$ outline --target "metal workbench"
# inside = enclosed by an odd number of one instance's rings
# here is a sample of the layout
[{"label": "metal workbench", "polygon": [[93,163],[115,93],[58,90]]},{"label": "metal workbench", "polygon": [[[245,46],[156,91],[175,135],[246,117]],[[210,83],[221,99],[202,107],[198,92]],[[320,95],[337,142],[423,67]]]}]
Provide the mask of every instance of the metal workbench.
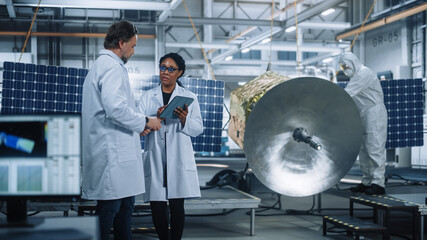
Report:
[{"label": "metal workbench", "polygon": [[427,214],[427,206],[426,204],[427,194],[417,193],[413,193],[415,194],[391,194],[390,196],[400,199],[406,202],[418,205],[418,211],[420,216],[419,220],[419,235],[420,235],[419,239],[422,240],[424,239],[424,219]]},{"label": "metal workbench", "polygon": [[[189,199],[185,200],[185,210],[192,210],[215,209],[251,209],[250,220],[250,236],[255,235],[255,209],[259,207],[261,199],[239,190],[230,186],[223,186],[225,187],[206,189],[201,191],[201,198]],[[80,216],[84,215],[84,211],[94,211],[96,206],[96,201],[89,201],[87,202],[83,202],[78,205],[76,210],[77,210]],[[140,195],[136,197],[135,206],[135,212],[146,210],[150,210],[149,203],[142,201]]]}]

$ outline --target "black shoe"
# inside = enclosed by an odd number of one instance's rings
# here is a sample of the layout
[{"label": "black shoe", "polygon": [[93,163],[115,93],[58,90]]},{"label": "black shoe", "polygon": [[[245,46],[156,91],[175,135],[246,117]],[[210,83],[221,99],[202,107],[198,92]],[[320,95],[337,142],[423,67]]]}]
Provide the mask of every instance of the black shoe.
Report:
[{"label": "black shoe", "polygon": [[365,192],[365,194],[370,195],[381,195],[385,194],[385,188],[380,186],[376,184],[372,184]]},{"label": "black shoe", "polygon": [[352,192],[359,193],[363,193],[369,188],[371,187],[369,186],[367,186],[363,184],[359,184],[355,187],[351,187],[349,190]]}]

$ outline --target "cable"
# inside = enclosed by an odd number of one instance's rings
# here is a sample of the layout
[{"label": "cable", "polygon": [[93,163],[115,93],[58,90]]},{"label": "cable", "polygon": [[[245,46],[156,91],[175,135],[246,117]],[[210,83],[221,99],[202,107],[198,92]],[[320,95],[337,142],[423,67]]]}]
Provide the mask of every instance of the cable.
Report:
[{"label": "cable", "polygon": [[21,52],[20,57],[18,62],[20,62],[23,54],[26,47],[27,42],[29,37],[31,33],[31,30],[37,14],[39,8],[41,3],[41,0],[39,0],[39,2],[34,15],[31,23],[30,28],[27,34],[26,39],[24,43],[24,45]]},{"label": "cable", "polygon": [[[374,0],[374,1],[369,11],[364,20],[355,37],[352,42],[351,46],[350,47],[350,51],[351,51],[355,43],[355,42],[359,35],[361,33],[364,26],[374,7],[377,1],[378,0]],[[333,81],[336,77],[339,71],[339,69],[338,69],[335,74],[334,79],[333,77],[331,81]]]},{"label": "cable", "polygon": [[299,41],[298,33],[298,29],[297,12],[297,1],[295,0],[294,4],[295,18],[295,26],[296,30],[295,28],[296,36],[296,46],[297,50],[296,55],[297,63],[298,73],[298,77],[300,77],[300,65],[299,56],[299,52],[298,39]]},{"label": "cable", "polygon": [[182,0],[184,6],[187,12],[189,19],[191,23],[196,36],[201,48],[203,55],[210,70],[213,80],[216,80],[211,66],[209,62],[201,42],[197,32],[194,24],[189,11],[187,6],[185,2],[185,0]]},{"label": "cable", "polygon": [[272,15],[270,22],[270,36],[269,53],[269,61],[267,67],[267,71],[270,71],[271,69],[271,64],[272,42],[273,32],[274,10],[275,7],[274,0],[272,0],[271,7],[271,17]]}]

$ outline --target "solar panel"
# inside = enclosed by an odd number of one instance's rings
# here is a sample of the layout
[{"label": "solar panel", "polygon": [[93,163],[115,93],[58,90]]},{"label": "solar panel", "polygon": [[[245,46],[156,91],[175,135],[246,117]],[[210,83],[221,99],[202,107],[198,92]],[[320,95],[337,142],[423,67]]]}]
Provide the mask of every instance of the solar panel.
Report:
[{"label": "solar panel", "polygon": [[12,114],[33,113],[50,113],[54,112],[61,113],[76,113],[81,112],[82,90],[82,85],[85,77],[88,71],[84,69],[70,68],[18,63],[8,62],[4,62],[2,98],[2,113]]},{"label": "solar panel", "polygon": [[[380,81],[384,95],[384,101],[388,114],[388,135],[386,144],[386,148],[399,148],[417,146],[423,146],[423,86],[422,79],[404,79],[400,80],[392,80]],[[341,82],[337,84],[344,88],[348,84],[344,82]]]},{"label": "solar panel", "polygon": [[[55,112],[60,113],[77,113],[81,112],[82,91],[82,86],[88,70],[84,69],[28,64],[9,62],[4,62],[2,102],[1,112],[4,114],[49,113]],[[193,143],[193,147],[196,152],[219,152],[221,147],[221,142],[224,92],[224,81],[209,80],[196,78],[179,78],[185,88],[196,94],[200,105],[205,131],[197,137],[192,139]],[[155,87],[159,85],[159,76],[155,75],[150,76],[146,75],[136,75],[137,79],[132,79],[131,83],[136,100],[139,100],[139,96],[141,92]]]}]

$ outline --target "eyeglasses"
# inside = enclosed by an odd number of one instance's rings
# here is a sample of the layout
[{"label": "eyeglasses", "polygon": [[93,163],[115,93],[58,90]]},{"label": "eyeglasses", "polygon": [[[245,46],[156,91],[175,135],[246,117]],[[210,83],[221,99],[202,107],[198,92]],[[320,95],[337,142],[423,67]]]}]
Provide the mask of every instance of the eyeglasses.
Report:
[{"label": "eyeglasses", "polygon": [[161,72],[165,72],[167,69],[169,73],[173,73],[177,70],[178,70],[180,69],[176,69],[171,67],[168,68],[164,66],[160,66],[159,68]]}]

